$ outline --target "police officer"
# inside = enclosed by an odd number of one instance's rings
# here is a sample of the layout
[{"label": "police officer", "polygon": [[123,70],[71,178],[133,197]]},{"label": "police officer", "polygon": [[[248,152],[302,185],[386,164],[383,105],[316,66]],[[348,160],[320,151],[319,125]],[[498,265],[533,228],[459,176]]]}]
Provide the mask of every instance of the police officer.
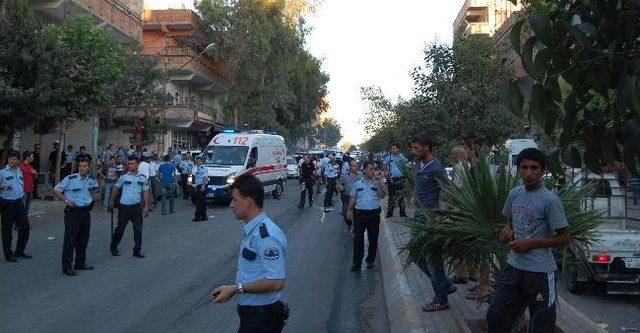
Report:
[{"label": "police officer", "polygon": [[380,200],[386,196],[385,186],[386,180],[386,176],[385,172],[378,176],[376,169],[375,162],[367,160],[364,164],[364,175],[355,181],[351,189],[347,217],[353,221],[354,225],[354,243],[353,264],[350,271],[360,271],[363,257],[364,257],[364,233],[366,229],[369,242],[368,251],[366,260],[367,264],[367,268],[373,268],[376,255],[381,209]]},{"label": "police officer", "polygon": [[[3,249],[4,255],[7,262],[17,262],[17,258],[29,259],[33,257],[24,252],[30,233],[30,227],[27,218],[23,200],[25,195],[23,185],[23,175],[21,170],[18,166],[20,162],[20,152],[11,149],[8,154],[8,163],[6,167],[0,171],[0,203],[1,229]],[[16,248],[15,252],[11,251],[12,245],[12,234],[14,226],[18,229]]]},{"label": "police officer", "polygon": [[299,179],[301,187],[300,199],[298,207],[300,209],[304,208],[306,194],[308,193],[308,197],[309,207],[313,206],[313,188],[315,177],[315,166],[309,154],[305,154],[299,168]]},{"label": "police officer", "polygon": [[330,158],[332,159],[324,165],[324,175],[326,179],[326,190],[324,202],[324,207],[326,213],[330,208],[333,204],[333,196],[336,190],[336,184],[338,177],[338,169],[334,158]]},{"label": "police officer", "polygon": [[[78,173],[73,174],[66,177],[58,184],[54,188],[54,195],[65,204],[64,215],[65,228],[62,258],[62,270],[65,275],[73,276],[77,275],[77,270],[93,270],[93,267],[86,265],[86,250],[90,235],[91,211],[94,205],[92,194],[99,186],[97,182],[89,176],[90,163],[88,159],[80,158],[77,162]],[[70,266],[73,259],[74,250],[75,248],[75,262],[74,269]]]},{"label": "police officer", "polygon": [[181,161],[179,169],[180,169],[181,181],[181,186],[183,195],[183,199],[189,199],[188,182],[189,175],[191,175],[193,170],[194,164],[191,158],[190,154],[186,153],[184,156],[183,160]]},{"label": "police officer", "polygon": [[340,181],[338,185],[338,188],[341,193],[342,205],[344,220],[346,225],[345,229],[349,232],[351,231],[352,223],[352,219],[348,218],[347,214],[349,203],[350,194],[354,184],[356,180],[362,177],[359,171],[359,166],[358,162],[354,158],[350,163],[346,162],[350,167],[347,171],[340,176]]},{"label": "police officer", "polygon": [[389,197],[386,218],[390,218],[393,217],[393,212],[397,201],[400,211],[400,217],[406,217],[404,198],[397,198],[398,193],[404,188],[406,181],[406,176],[402,168],[408,161],[399,151],[399,145],[394,143],[390,147],[390,154],[384,157],[383,164],[390,177],[388,185],[388,189]]},{"label": "police officer", "polygon": [[237,219],[244,220],[243,236],[238,253],[238,266],[234,285],[226,285],[215,288],[212,293],[214,303],[224,303],[230,300],[234,295],[239,294],[237,311],[240,317],[240,324],[239,333],[266,332],[270,333],[281,332],[288,315],[288,309],[281,299],[281,291],[285,284],[285,263],[287,242],[284,233],[263,211],[264,191],[263,185],[255,176],[248,174],[243,174],[235,180],[231,187],[232,191],[231,206]]},{"label": "police officer", "polygon": [[110,201],[109,207],[109,211],[113,211],[115,198],[122,192],[119,203],[118,220],[117,226],[113,234],[110,247],[111,252],[113,256],[119,256],[120,254],[117,248],[123,236],[127,223],[131,220],[134,233],[134,241],[133,256],[140,258],[145,257],[141,250],[143,221],[143,217],[149,216],[150,200],[149,181],[142,175],[138,174],[138,157],[132,155],[128,162],[129,172],[120,177],[114,187]]},{"label": "police officer", "polygon": [[207,185],[209,181],[207,175],[207,171],[206,167],[202,165],[202,157],[198,156],[195,159],[196,164],[195,168],[194,179],[194,193],[196,210],[195,211],[195,216],[192,222],[199,222],[209,220],[206,212],[206,197]]}]

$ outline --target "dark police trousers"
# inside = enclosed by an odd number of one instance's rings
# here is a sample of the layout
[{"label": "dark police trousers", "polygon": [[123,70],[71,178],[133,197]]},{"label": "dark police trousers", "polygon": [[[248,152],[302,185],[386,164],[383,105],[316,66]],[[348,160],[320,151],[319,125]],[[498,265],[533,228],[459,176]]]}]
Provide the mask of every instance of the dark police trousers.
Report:
[{"label": "dark police trousers", "polygon": [[[30,228],[22,199],[12,200],[8,200],[0,199],[1,231],[2,236],[3,252],[6,260],[7,259],[15,255],[23,254],[29,238]],[[12,245],[12,234],[14,226],[18,229],[16,248],[15,253],[11,251]]]},{"label": "dark police trousers", "polygon": [[281,332],[288,317],[288,311],[285,305],[282,301],[278,301],[269,305],[259,306],[238,306],[237,311],[240,317],[240,327],[237,333],[277,333]]},{"label": "dark police trousers", "polygon": [[399,207],[401,216],[406,216],[404,198],[400,199],[396,197],[398,196],[400,190],[404,189],[405,184],[404,177],[399,178],[394,178],[388,183],[389,197],[387,211],[387,216],[393,216],[393,212],[396,205],[396,200]]},{"label": "dark police trousers", "polygon": [[62,270],[71,269],[71,262],[73,261],[74,251],[75,249],[75,267],[80,267],[85,266],[86,256],[86,250],[89,240],[91,220],[91,206],[70,208],[69,207],[65,208],[65,213],[64,218],[65,228],[62,258]]},{"label": "dark police trousers", "polygon": [[336,190],[336,185],[337,177],[333,177],[335,178],[326,178],[327,182],[327,186],[325,196],[324,203],[324,207],[330,207],[332,203],[333,196]]},{"label": "dark police trousers", "polygon": [[354,243],[353,264],[357,266],[361,265],[364,254],[364,234],[366,230],[369,243],[366,261],[367,263],[371,263],[375,262],[379,230],[380,217],[381,209],[379,208],[374,210],[361,210],[355,209],[354,214]]},{"label": "dark police trousers", "polygon": [[199,185],[195,187],[195,190],[194,194],[196,210],[195,211],[195,219],[207,219],[206,206],[206,195],[205,191],[201,191],[199,188],[203,185]]},{"label": "dark police trousers", "polygon": [[119,204],[118,221],[116,229],[115,229],[111,243],[111,251],[115,250],[122,239],[126,226],[131,220],[134,234],[134,244],[133,252],[138,253],[141,249],[142,237],[143,219],[141,206],[140,204],[128,205]]},{"label": "dark police trousers", "polygon": [[180,177],[180,184],[182,191],[183,199],[187,199],[189,197],[188,194],[188,179],[189,175],[187,174],[181,174]]},{"label": "dark police trousers", "polygon": [[530,315],[529,332],[555,332],[556,310],[556,290],[557,276],[556,272],[545,273],[524,271],[507,265],[503,271],[492,296],[486,316],[489,333],[510,333],[513,324],[524,309],[528,306]]},{"label": "dark police trousers", "polygon": [[308,193],[308,201],[310,205],[312,204],[313,200],[313,187],[314,183],[313,180],[307,180],[300,183],[301,188],[299,205],[300,207],[304,207],[306,193]]}]

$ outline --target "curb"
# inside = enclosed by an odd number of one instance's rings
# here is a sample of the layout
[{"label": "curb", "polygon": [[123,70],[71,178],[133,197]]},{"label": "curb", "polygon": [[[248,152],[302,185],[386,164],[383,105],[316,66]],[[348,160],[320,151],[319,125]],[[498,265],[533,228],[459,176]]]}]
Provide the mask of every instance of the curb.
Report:
[{"label": "curb", "polygon": [[394,242],[387,222],[385,218],[381,215],[381,236],[378,247],[382,276],[384,293],[385,297],[390,333],[412,333],[425,332],[412,295],[401,264],[399,258],[397,249]]}]

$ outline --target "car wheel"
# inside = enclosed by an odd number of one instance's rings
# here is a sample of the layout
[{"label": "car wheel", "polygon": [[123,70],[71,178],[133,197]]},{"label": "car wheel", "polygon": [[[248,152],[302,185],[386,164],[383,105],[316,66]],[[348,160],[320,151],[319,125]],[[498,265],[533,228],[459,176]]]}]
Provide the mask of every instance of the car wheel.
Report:
[{"label": "car wheel", "polygon": [[565,282],[565,286],[569,292],[576,295],[582,293],[585,283],[578,280],[578,271],[577,264],[568,265],[567,269]]}]

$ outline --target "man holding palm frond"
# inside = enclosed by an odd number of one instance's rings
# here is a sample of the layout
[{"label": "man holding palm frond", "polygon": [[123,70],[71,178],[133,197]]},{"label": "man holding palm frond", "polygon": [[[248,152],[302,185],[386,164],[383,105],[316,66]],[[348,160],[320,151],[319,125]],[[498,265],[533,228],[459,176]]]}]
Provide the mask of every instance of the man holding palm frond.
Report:
[{"label": "man holding palm frond", "polygon": [[499,240],[510,247],[506,265],[496,286],[487,314],[488,332],[510,332],[513,325],[525,307],[529,308],[530,315],[529,332],[555,332],[557,267],[551,249],[569,244],[571,237],[563,205],[558,196],[546,189],[542,182],[542,176],[546,169],[546,159],[544,153],[534,147],[521,151],[517,158],[518,173],[524,184],[511,190],[504,205],[502,213],[507,219],[507,225],[500,231]]}]

